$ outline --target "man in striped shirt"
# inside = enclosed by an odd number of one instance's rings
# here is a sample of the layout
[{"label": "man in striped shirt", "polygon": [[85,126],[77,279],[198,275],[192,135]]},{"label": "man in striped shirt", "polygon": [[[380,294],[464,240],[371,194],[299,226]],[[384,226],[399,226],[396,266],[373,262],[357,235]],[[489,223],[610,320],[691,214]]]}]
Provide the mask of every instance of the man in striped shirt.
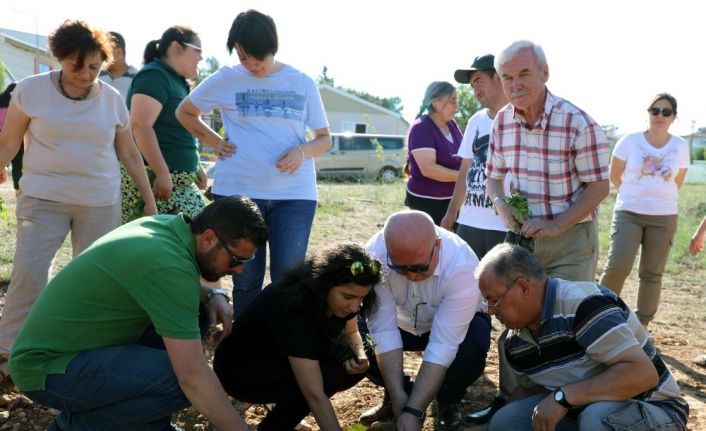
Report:
[{"label": "man in striped shirt", "polygon": [[[555,429],[604,430],[629,429],[635,431],[661,429],[685,430],[689,407],[681,396],[675,378],[667,368],[633,311],[611,291],[593,282],[577,282],[549,277],[535,256],[518,245],[502,244],[492,249],[480,263],[475,272],[483,298],[490,314],[494,314],[510,331],[505,343],[505,350],[510,364],[519,377],[520,384],[511,397],[511,401],[497,412],[488,426],[488,430],[542,430],[551,431]],[[524,388],[538,384],[540,393],[529,394]]]}]

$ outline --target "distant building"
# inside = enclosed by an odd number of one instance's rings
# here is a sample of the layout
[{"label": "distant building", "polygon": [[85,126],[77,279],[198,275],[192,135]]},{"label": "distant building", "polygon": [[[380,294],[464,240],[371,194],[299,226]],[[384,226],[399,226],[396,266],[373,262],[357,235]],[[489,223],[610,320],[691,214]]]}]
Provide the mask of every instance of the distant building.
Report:
[{"label": "distant building", "polygon": [[59,68],[59,62],[48,52],[48,37],[4,28],[0,28],[0,58],[6,67],[9,75],[9,80],[19,80],[35,74],[52,70]]},{"label": "distant building", "polygon": [[328,119],[330,131],[334,133],[352,132],[357,133],[400,135],[406,135],[410,126],[408,122],[399,114],[344,91],[322,83],[319,89]]},{"label": "distant building", "polygon": [[692,150],[700,148],[706,147],[706,127],[703,127],[694,132],[691,134],[682,136],[682,138],[689,142]]}]

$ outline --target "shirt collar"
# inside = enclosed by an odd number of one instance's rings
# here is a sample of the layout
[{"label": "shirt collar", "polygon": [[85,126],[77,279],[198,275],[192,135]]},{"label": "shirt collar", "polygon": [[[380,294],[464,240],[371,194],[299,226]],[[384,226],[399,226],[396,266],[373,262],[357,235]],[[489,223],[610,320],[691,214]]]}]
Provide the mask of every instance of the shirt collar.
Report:
[{"label": "shirt collar", "polygon": [[[555,97],[550,91],[547,87],[545,87],[546,93],[545,95],[544,110],[535,124],[531,125],[531,128],[539,127],[546,130],[548,124],[552,109],[554,108],[555,102]],[[513,117],[516,121],[520,122],[522,126],[529,129],[530,125],[527,123],[525,118],[522,112],[513,106]]]},{"label": "shirt collar", "polygon": [[540,323],[540,326],[547,320],[551,319],[554,313],[554,308],[556,296],[556,292],[558,285],[558,280],[547,276],[547,279],[545,283],[545,290],[544,301]]}]

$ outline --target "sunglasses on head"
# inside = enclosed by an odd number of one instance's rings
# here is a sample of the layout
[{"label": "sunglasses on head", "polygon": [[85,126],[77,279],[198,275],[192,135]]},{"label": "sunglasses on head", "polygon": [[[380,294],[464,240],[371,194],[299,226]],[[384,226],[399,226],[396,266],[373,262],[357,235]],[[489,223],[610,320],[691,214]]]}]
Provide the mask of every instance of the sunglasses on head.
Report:
[{"label": "sunglasses on head", "polygon": [[[366,274],[366,266],[365,262],[359,261],[354,261],[350,266],[350,271],[354,278],[360,277]],[[379,261],[375,259],[372,259],[367,266],[371,275],[376,276],[380,273],[381,265]]]},{"label": "sunglasses on head", "polygon": [[672,116],[674,112],[673,109],[669,108],[664,108],[652,107],[647,110],[652,116],[657,116],[661,113],[663,117],[668,117]]},{"label": "sunglasses on head", "polygon": [[434,252],[436,244],[436,242],[432,248],[428,261],[424,264],[406,265],[397,265],[393,264],[390,260],[389,255],[387,257],[387,266],[394,271],[400,274],[411,273],[424,273],[428,271],[430,267]]},{"label": "sunglasses on head", "polygon": [[256,255],[255,254],[251,256],[246,258],[242,258],[235,255],[230,249],[227,244],[214,229],[213,231],[217,238],[221,246],[228,254],[231,260],[230,259],[229,267],[234,267],[251,261],[255,259]]}]

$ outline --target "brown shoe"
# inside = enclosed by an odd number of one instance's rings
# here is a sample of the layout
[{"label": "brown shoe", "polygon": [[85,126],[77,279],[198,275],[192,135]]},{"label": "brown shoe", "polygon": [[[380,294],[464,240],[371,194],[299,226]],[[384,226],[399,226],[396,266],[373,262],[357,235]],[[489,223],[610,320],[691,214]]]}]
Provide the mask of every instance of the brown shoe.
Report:
[{"label": "brown shoe", "polygon": [[361,415],[359,419],[359,422],[364,425],[369,425],[375,422],[382,421],[388,421],[394,417],[394,414],[392,406],[391,400],[387,391],[385,391],[383,402],[368,410]]}]

